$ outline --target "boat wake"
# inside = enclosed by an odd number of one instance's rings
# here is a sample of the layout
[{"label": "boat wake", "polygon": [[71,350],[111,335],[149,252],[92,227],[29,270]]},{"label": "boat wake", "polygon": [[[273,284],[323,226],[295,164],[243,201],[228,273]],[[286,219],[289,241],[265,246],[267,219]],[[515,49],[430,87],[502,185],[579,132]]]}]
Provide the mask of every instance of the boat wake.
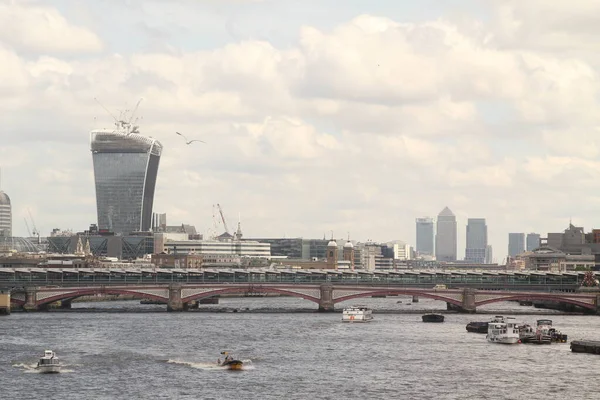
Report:
[{"label": "boat wake", "polygon": [[[12,366],[19,369],[24,373],[29,373],[34,374],[41,373],[41,372],[37,367],[37,363],[30,364],[24,363],[16,363],[12,365]],[[61,367],[60,373],[71,373],[76,371],[68,369],[67,369],[63,363],[62,369]]]},{"label": "boat wake", "polygon": [[[179,360],[174,360],[170,359],[166,361],[169,364],[173,364],[185,366],[196,369],[209,371],[213,370],[217,371],[229,369],[225,366],[220,366],[215,363],[199,362],[194,362]],[[240,360],[244,363],[243,368],[244,370],[249,369],[254,369],[252,364],[252,360]]]}]

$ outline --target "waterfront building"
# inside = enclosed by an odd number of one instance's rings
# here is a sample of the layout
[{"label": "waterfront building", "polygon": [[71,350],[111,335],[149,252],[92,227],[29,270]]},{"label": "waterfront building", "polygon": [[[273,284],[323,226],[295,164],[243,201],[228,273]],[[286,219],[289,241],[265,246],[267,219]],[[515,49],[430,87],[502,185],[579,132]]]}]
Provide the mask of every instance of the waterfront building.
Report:
[{"label": "waterfront building", "polygon": [[139,134],[136,127],[122,121],[117,123],[117,129],[92,130],[91,135],[91,148],[94,170],[98,223],[99,231],[108,231],[120,234],[127,234],[137,231],[150,231],[152,227],[152,211],[155,188],[160,158],[162,151],[162,145],[155,139]]},{"label": "waterfront building", "polygon": [[253,241],[235,241],[231,240],[227,241],[211,240],[186,240],[184,241],[166,241],[164,247],[167,253],[172,254],[193,254],[226,255],[236,255],[244,257],[271,258],[270,243],[265,243]]},{"label": "waterfront building", "polygon": [[465,261],[472,263],[484,263],[486,259],[486,252],[488,244],[487,235],[487,229],[486,220],[483,218],[469,218],[466,228],[466,240]]},{"label": "waterfront building", "polygon": [[486,248],[484,264],[491,264],[494,262],[493,259],[493,249],[491,245],[487,245]]},{"label": "waterfront building", "polygon": [[0,190],[0,236],[8,237],[12,237],[12,208],[10,199],[8,195],[4,192]]},{"label": "waterfront building", "polygon": [[438,216],[437,221],[437,228],[435,242],[436,243],[435,250],[436,259],[439,261],[452,262],[457,260],[457,228],[456,217],[448,207],[445,207]]},{"label": "waterfront building", "polygon": [[432,218],[428,217],[421,218],[416,218],[416,251],[419,256],[434,256],[434,222]]},{"label": "waterfront building", "polygon": [[509,257],[514,257],[524,252],[525,250],[525,233],[509,233],[509,237],[508,252]]}]

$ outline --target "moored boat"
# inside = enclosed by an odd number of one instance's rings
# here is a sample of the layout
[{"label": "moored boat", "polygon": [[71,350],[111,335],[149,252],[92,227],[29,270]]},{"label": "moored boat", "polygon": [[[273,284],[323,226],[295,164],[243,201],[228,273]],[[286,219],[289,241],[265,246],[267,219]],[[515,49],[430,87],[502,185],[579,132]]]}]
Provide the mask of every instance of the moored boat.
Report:
[{"label": "moored boat", "polygon": [[466,326],[466,329],[468,332],[477,333],[487,334],[488,330],[488,322],[483,322],[471,321],[473,322],[469,322]]},{"label": "moored boat", "polygon": [[373,318],[372,313],[372,309],[365,306],[356,305],[358,306],[353,306],[344,308],[342,315],[342,322],[370,322]]},{"label": "moored boat", "polygon": [[444,322],[444,315],[431,313],[429,313],[422,316],[422,321],[425,322],[439,323]]},{"label": "moored boat", "polygon": [[39,360],[37,364],[37,369],[41,373],[56,373],[60,372],[61,366],[58,358],[52,350],[45,350],[44,355]]},{"label": "moored boat", "polygon": [[520,342],[519,334],[519,330],[514,318],[508,317],[496,316],[493,320],[488,323],[488,333],[486,337],[489,342],[504,344],[515,344]]}]

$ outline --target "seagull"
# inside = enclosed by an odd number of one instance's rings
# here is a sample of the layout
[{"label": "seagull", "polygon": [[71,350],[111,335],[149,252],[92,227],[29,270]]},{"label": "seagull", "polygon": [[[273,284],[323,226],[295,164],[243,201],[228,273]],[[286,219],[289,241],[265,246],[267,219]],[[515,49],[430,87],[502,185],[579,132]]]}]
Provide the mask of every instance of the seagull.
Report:
[{"label": "seagull", "polygon": [[186,145],[188,145],[194,142],[198,142],[207,143],[203,141],[198,139],[190,140],[188,141],[186,137],[182,133],[176,132],[174,132],[178,135],[182,136],[186,142]]}]

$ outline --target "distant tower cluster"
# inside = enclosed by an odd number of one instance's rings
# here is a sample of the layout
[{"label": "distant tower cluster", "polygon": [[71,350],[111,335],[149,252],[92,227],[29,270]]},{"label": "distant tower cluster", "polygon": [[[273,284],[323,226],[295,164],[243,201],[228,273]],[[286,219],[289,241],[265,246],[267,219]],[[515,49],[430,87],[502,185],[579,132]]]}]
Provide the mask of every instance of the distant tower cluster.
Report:
[{"label": "distant tower cluster", "polygon": [[515,257],[525,251],[525,233],[509,233],[509,237],[508,252],[509,257]]}]

